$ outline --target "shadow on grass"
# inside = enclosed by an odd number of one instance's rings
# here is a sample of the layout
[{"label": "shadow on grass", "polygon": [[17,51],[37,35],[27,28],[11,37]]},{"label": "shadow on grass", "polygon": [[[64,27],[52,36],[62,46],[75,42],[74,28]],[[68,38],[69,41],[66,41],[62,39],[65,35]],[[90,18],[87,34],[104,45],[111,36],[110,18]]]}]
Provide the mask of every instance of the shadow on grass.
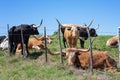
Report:
[{"label": "shadow on grass", "polygon": [[31,59],[36,59],[44,53],[44,51],[39,51],[41,52],[31,52],[28,57]]}]

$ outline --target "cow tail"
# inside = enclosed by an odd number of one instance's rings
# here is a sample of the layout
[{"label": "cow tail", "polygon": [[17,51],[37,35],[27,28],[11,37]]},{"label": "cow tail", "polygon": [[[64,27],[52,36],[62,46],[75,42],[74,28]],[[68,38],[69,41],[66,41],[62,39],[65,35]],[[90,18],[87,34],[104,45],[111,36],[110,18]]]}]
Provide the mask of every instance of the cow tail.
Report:
[{"label": "cow tail", "polygon": [[61,53],[57,52],[59,53],[55,52],[57,53],[54,52],[54,53],[49,50],[51,49],[45,48],[47,49],[43,48],[46,50],[47,50],[47,52],[51,55],[59,55]]}]

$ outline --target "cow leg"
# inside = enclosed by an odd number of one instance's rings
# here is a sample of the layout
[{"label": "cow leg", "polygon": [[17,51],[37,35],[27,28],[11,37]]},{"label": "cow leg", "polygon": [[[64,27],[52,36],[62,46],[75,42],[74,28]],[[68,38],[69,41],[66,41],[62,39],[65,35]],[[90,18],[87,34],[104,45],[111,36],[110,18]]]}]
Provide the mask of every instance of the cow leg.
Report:
[{"label": "cow leg", "polygon": [[16,48],[17,48],[17,44],[14,44],[13,51],[12,52],[15,56]]},{"label": "cow leg", "polygon": [[106,70],[111,70],[116,68],[117,70],[117,65],[116,61],[109,56],[107,54],[106,63]]},{"label": "cow leg", "polygon": [[23,48],[24,44],[21,43],[21,54],[24,55],[23,52],[24,54],[24,49]]},{"label": "cow leg", "polygon": [[27,55],[28,56],[29,55],[28,44],[28,42],[25,47],[26,47]]},{"label": "cow leg", "polygon": [[21,47],[22,51],[21,52],[24,57],[27,57],[28,55],[26,47],[26,45],[21,43]]},{"label": "cow leg", "polygon": [[81,48],[84,48],[84,41],[80,39],[80,44]]},{"label": "cow leg", "polygon": [[10,45],[10,54],[11,54],[14,46],[11,42],[9,45]]},{"label": "cow leg", "polygon": [[63,40],[64,48],[66,48],[66,39],[64,37]]}]

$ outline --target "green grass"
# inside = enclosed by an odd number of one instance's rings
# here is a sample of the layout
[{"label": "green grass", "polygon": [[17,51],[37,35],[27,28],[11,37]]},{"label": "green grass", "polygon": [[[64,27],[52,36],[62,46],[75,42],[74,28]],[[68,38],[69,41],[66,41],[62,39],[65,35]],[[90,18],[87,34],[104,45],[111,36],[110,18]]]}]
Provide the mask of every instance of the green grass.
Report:
[{"label": "green grass", "polygon": [[[107,72],[98,70],[94,70],[92,71],[95,73],[91,74],[88,68],[88,70],[77,69],[73,67],[69,66],[66,65],[66,59],[64,59],[64,63],[62,65],[60,62],[60,56],[53,56],[49,54],[48,55],[48,61],[46,64],[45,60],[45,56],[44,51],[36,52],[34,52],[30,50],[31,54],[32,55],[28,58],[26,58],[26,59],[21,56],[6,56],[7,51],[0,51],[0,80],[119,80],[120,78],[120,72]],[[118,48],[110,48],[105,45],[107,40],[113,36],[100,36],[98,37],[97,37],[92,46],[93,50],[108,51],[110,56],[115,59],[118,60]],[[59,50],[58,41],[56,35],[55,35],[51,37],[53,37],[53,43],[50,45],[48,45],[49,49],[53,52],[57,51]],[[89,45],[89,41],[87,40],[85,44],[86,49]],[[79,43],[78,41],[78,45],[79,47]],[[119,65],[118,67],[120,68]],[[62,45],[63,47],[63,44]]]}]

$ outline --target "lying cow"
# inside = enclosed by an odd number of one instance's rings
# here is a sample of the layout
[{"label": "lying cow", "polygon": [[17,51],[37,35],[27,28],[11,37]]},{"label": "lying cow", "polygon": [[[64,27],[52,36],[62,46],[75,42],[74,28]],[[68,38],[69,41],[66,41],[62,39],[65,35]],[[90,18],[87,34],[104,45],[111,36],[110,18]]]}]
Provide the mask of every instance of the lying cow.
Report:
[{"label": "lying cow", "polygon": [[8,37],[6,36],[0,36],[0,48],[1,50],[5,50],[8,49]]},{"label": "lying cow", "polygon": [[7,36],[3,35],[4,36],[0,36],[0,45],[2,43]]},{"label": "lying cow", "polygon": [[[45,41],[45,37],[43,36],[39,36],[30,38],[29,37],[28,46],[29,49],[34,49],[39,50],[43,48],[44,48]],[[52,38],[51,40],[50,36],[47,35],[46,38],[47,43],[50,44],[52,43]],[[21,49],[21,45],[19,44],[18,43],[17,50],[18,51]]]},{"label": "lying cow", "polygon": [[[72,48],[68,48],[70,49],[67,49],[65,53],[66,53],[66,55],[68,62],[67,61],[68,65],[73,65],[77,67],[81,67],[83,69],[89,68],[90,64],[90,52],[87,50],[82,51],[81,49]],[[108,52],[104,51],[105,52],[99,51],[93,51],[92,55],[93,53],[93,68],[96,69],[100,69],[111,70],[117,68],[117,62],[108,55]]]},{"label": "lying cow", "polygon": [[112,48],[117,48],[118,46],[118,36],[115,36],[107,40],[106,45],[107,46],[111,47]]}]

